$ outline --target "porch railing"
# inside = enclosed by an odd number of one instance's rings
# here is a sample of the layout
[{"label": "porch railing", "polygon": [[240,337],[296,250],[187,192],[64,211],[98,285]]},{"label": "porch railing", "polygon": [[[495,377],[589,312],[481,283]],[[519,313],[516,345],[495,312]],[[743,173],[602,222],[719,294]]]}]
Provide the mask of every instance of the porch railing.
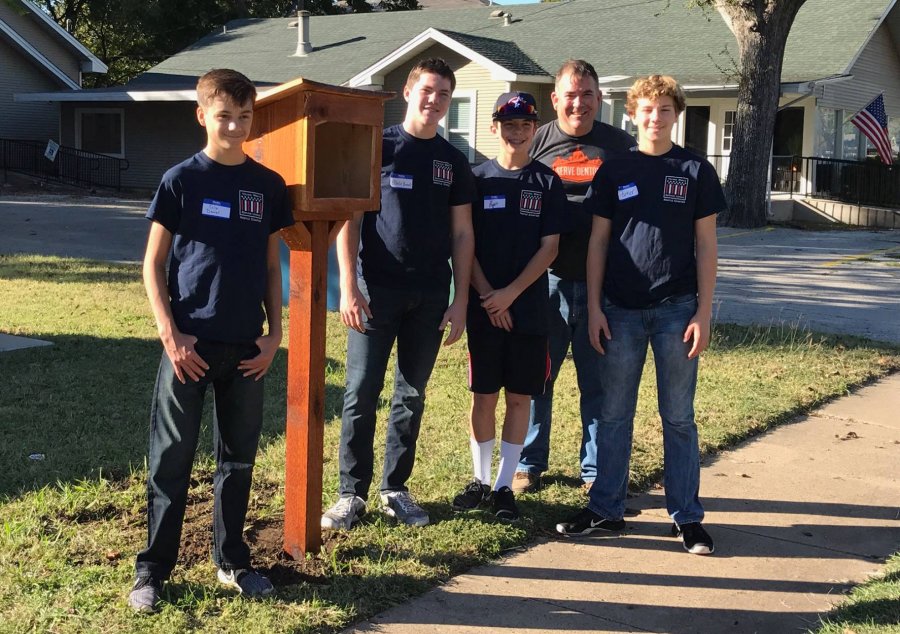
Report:
[{"label": "porch railing", "polygon": [[[818,157],[784,156],[772,156],[771,179],[771,191],[806,197],[829,199],[852,204],[900,209],[900,166],[894,165],[888,166],[872,160],[862,162]],[[723,181],[727,176],[729,156],[711,155],[707,157]]]},{"label": "porch railing", "polygon": [[5,176],[7,172],[16,172],[86,188],[101,187],[121,189],[121,172],[128,169],[130,163],[126,160],[64,146],[59,147],[54,162],[45,157],[46,142],[0,139],[0,164]]}]

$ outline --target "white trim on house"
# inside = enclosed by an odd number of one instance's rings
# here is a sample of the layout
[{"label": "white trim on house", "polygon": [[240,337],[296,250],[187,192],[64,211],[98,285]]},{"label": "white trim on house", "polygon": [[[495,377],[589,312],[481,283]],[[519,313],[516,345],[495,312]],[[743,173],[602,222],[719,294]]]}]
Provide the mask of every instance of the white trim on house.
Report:
[{"label": "white trim on house", "polygon": [[38,93],[18,93],[13,96],[14,102],[139,102],[160,101],[164,102],[179,101],[196,101],[196,89],[185,89],[183,90],[159,90],[155,91],[129,90],[123,90],[102,92],[80,91],[69,93],[50,92]]},{"label": "white trim on house", "polygon": [[31,58],[57,78],[67,87],[73,90],[80,90],[80,85],[74,81],[14,30],[4,22],[0,20],[0,31],[8,37],[11,41],[22,49],[25,54]]},{"label": "white trim on house", "polygon": [[343,85],[354,87],[375,85],[383,86],[386,75],[397,66],[411,59],[437,43],[450,49],[487,69],[492,80],[511,82],[553,83],[553,77],[541,75],[527,75],[517,74],[476,52],[432,26],[396,49],[388,55],[355,75]]},{"label": "white trim on house", "polygon": [[86,58],[81,64],[81,72],[89,72],[106,73],[108,68],[101,60],[94,55],[75,38],[64,29],[54,20],[47,14],[29,0],[20,0],[29,10],[48,25],[53,30],[67,43],[74,48]]},{"label": "white trim on house", "polygon": [[[120,152],[116,153],[102,153],[102,154],[118,158],[125,158],[125,113],[124,108],[75,108],[74,113],[75,125],[74,123],[75,139],[75,147],[79,149],[83,149],[82,132],[82,114],[115,114],[119,115],[119,144]],[[97,150],[86,150],[93,152],[97,153]]]}]

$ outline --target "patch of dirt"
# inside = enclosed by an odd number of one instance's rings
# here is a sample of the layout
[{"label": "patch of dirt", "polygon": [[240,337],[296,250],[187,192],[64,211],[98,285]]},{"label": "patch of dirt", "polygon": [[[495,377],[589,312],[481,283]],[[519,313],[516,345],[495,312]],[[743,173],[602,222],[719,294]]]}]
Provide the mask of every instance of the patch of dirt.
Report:
[{"label": "patch of dirt", "polygon": [[[276,586],[296,585],[303,582],[317,584],[326,583],[328,575],[326,564],[328,557],[316,557],[295,561],[283,551],[284,516],[254,521],[254,505],[251,500],[244,536],[250,548],[253,565],[269,577]],[[211,495],[206,494],[211,488],[198,487],[206,492],[201,496],[194,494],[189,495],[179,554],[179,564],[189,567],[209,561],[211,557],[213,538],[212,528],[213,502]],[[277,487],[269,482],[254,483],[255,500],[269,499]],[[331,533],[323,535],[322,553],[331,552],[346,536]],[[197,490],[192,485],[192,493]]]}]

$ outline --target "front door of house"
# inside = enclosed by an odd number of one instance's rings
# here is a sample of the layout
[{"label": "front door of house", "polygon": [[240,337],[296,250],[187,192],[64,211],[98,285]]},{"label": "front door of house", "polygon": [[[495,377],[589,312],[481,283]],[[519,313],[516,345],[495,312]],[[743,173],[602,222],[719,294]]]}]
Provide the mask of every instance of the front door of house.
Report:
[{"label": "front door of house", "polygon": [[778,111],[776,117],[773,142],[772,177],[772,190],[777,191],[798,191],[799,185],[799,171],[801,167],[799,158],[802,154],[804,119],[804,107],[789,107]]},{"label": "front door of house", "polygon": [[708,136],[710,116],[710,107],[706,106],[688,106],[685,111],[685,128],[684,147],[689,150],[705,157],[708,151]]}]

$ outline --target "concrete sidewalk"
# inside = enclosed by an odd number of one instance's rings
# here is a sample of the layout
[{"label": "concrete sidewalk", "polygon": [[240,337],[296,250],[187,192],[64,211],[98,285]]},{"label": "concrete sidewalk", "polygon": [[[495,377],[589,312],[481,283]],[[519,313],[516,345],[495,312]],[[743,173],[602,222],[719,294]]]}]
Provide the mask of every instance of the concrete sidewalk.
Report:
[{"label": "concrete sidewalk", "polygon": [[705,523],[716,542],[716,554],[710,557],[688,555],[670,534],[662,491],[654,491],[628,502],[643,513],[629,520],[625,536],[549,540],[495,564],[475,569],[416,599],[345,631],[408,634],[428,632],[461,634],[505,631],[554,632],[700,632],[704,633],[805,632],[852,587],[880,571],[885,558],[900,547],[900,377],[898,373],[707,461],[702,468],[701,492],[707,511]]}]

